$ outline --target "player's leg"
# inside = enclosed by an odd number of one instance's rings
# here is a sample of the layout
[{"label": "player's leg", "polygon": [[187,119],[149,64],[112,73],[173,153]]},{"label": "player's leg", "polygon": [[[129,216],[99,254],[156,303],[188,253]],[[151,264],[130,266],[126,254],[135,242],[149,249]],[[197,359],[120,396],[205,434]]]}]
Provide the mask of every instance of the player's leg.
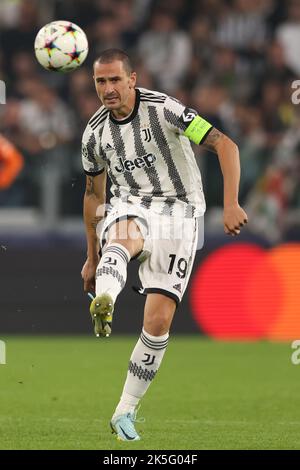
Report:
[{"label": "player's leg", "polygon": [[168,333],[173,319],[176,308],[176,304],[175,300],[162,294],[158,293],[151,293],[147,295],[147,299],[145,304],[144,317],[143,329],[147,331],[148,334],[158,337],[164,335]]},{"label": "player's leg", "polygon": [[117,433],[119,438],[125,440],[138,440],[139,437],[134,427],[134,422],[136,418],[135,413],[136,408],[139,402],[146,392],[155,376],[159,368],[168,344],[169,330],[172,322],[176,307],[176,303],[173,299],[158,293],[152,293],[147,295],[144,313],[144,317],[143,330],[130,358],[129,366],[125,383],[120,401],[112,418],[111,424],[113,431]]},{"label": "player's leg", "polygon": [[107,241],[103,249],[101,259],[96,271],[96,296],[90,305],[90,310],[94,324],[96,336],[109,336],[111,332],[111,325],[114,306],[117,297],[125,285],[127,276],[127,265],[131,258],[139,253],[143,248],[143,240],[142,235],[137,225],[132,218],[115,223],[108,232]]},{"label": "player's leg", "polygon": [[[144,250],[149,251],[150,255],[140,266],[139,275],[143,286],[144,292],[148,294],[145,308],[143,330],[131,356],[125,384],[121,398],[112,419],[112,427],[120,439],[127,440],[129,435],[133,439],[140,439],[134,427],[137,404],[145,393],[156,374],[161,363],[168,343],[169,331],[177,304],[181,300],[187,286],[191,272],[196,251],[198,226],[196,219],[174,219],[170,221],[163,217],[158,217],[159,225],[168,229],[168,223],[170,236],[158,239],[153,236],[145,239]],[[156,223],[154,218],[148,225],[151,229]],[[125,436],[121,429],[128,430]],[[183,235],[178,237],[178,233]]]}]

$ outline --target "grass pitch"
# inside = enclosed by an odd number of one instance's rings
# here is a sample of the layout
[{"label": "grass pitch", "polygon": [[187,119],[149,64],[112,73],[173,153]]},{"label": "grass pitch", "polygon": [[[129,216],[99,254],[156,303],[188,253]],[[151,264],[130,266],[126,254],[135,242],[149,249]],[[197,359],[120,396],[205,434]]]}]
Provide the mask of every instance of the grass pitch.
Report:
[{"label": "grass pitch", "polygon": [[161,368],[143,401],[139,415],[146,417],[146,422],[136,426],[142,437],[140,442],[119,443],[109,431],[109,421],[120,395],[126,374],[127,362],[137,338],[113,336],[106,340],[98,339],[92,337],[2,337],[7,347],[7,365],[0,365],[0,449],[155,449],[159,450],[192,449],[300,449],[300,398],[299,394],[300,366],[291,365],[291,344],[257,343],[218,343],[196,337],[172,337]]}]

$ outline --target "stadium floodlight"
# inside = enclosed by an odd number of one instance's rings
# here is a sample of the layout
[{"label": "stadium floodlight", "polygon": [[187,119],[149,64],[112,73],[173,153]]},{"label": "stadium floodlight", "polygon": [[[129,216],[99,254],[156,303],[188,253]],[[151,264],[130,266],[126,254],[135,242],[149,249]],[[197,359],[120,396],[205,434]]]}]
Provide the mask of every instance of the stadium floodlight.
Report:
[{"label": "stadium floodlight", "polygon": [[6,104],[6,86],[4,81],[0,80],[0,104]]}]

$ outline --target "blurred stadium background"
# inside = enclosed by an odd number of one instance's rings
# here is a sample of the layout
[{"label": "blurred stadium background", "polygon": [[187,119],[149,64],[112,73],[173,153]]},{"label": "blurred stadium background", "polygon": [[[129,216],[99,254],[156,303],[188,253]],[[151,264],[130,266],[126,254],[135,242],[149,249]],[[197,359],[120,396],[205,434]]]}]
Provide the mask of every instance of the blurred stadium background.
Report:
[{"label": "blurred stadium background", "polygon": [[[189,289],[176,315],[172,333],[204,335],[217,340],[252,340],[289,341],[300,338],[300,108],[292,97],[296,90],[291,86],[300,76],[299,44],[300,40],[300,0],[159,0],[0,0],[0,79],[6,83],[6,103],[0,105],[0,337],[6,338],[8,334],[92,334],[88,311],[89,299],[83,294],[80,273],[85,257],[85,238],[82,217],[82,201],[85,183],[80,154],[82,132],[89,118],[100,107],[93,86],[91,66],[99,51],[111,47],[122,47],[134,58],[140,86],[167,92],[197,110],[215,126],[233,138],[239,144],[242,166],[240,202],[249,214],[250,223],[239,239],[225,237],[222,227],[222,180],[217,157],[194,146],[202,174],[207,204],[204,247],[197,255]],[[42,25],[56,19],[72,20],[85,30],[90,44],[90,52],[85,64],[72,74],[64,75],[44,71],[36,62],[33,51],[34,38]],[[114,334],[137,334],[141,325],[143,301],[129,286],[139,284],[136,271],[137,265],[131,262],[126,290],[121,294],[114,325]],[[263,370],[267,371],[278,352],[278,364],[288,363],[291,351],[289,344],[276,350],[256,343],[257,349],[241,349],[236,355],[245,353],[251,367],[259,363],[262,355],[270,354],[270,361]],[[269,386],[283,398],[289,396],[280,386],[275,373]],[[264,441],[266,446],[289,446],[292,440],[282,443],[279,430],[275,440]],[[295,420],[296,409],[291,406],[288,420]],[[246,433],[242,442],[255,446]],[[224,346],[217,361],[229,350]],[[15,146],[9,148],[5,138]],[[262,424],[268,418],[261,414]],[[216,440],[211,446],[222,446]],[[300,444],[293,440],[292,448]],[[236,441],[228,439],[227,446]]]},{"label": "blurred stadium background", "polygon": [[[6,83],[7,103],[0,106],[0,133],[15,145],[19,154],[10,152],[11,165],[0,159],[0,206],[1,332],[89,332],[90,324],[84,313],[88,303],[81,290],[80,269],[86,253],[82,217],[82,199],[85,181],[81,166],[80,145],[82,132],[89,118],[99,106],[91,75],[91,65],[98,52],[112,46],[125,48],[135,60],[139,85],[168,92],[196,109],[217,127],[231,136],[240,146],[242,168],[240,198],[249,213],[250,222],[246,232],[237,240],[229,240],[223,235],[221,222],[222,180],[216,156],[194,147],[203,176],[207,205],[205,247],[198,254],[190,289],[177,316],[176,332],[204,331],[219,338],[223,337],[292,339],[300,335],[299,297],[300,225],[300,167],[299,106],[292,103],[292,83],[300,77],[300,63],[297,50],[300,33],[300,5],[299,1],[249,0],[156,1],[152,0],[52,0],[45,2],[21,0],[2,0],[0,7],[0,79]],[[36,33],[43,24],[58,18],[74,21],[86,31],[90,45],[90,54],[85,64],[77,71],[68,75],[49,73],[40,67],[33,54],[33,44]],[[128,289],[122,300],[123,310],[132,312],[142,308],[138,297]],[[119,332],[135,332],[137,324],[124,316]],[[128,285],[139,282],[130,274]],[[72,314],[72,323],[66,320]]]}]

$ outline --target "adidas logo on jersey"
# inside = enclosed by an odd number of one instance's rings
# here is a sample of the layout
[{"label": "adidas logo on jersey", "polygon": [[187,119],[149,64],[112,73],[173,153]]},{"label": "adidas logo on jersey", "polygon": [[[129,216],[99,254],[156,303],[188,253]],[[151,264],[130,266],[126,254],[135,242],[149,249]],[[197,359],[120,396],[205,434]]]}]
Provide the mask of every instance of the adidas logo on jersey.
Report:
[{"label": "adidas logo on jersey", "polygon": [[173,288],[180,292],[181,294],[181,284],[175,284],[177,285],[173,285]]},{"label": "adidas logo on jersey", "polygon": [[141,157],[138,157],[133,160],[125,160],[123,161],[120,157],[118,160],[119,165],[115,166],[115,170],[119,173],[127,172],[131,172],[137,168],[141,168],[145,167],[150,168],[154,164],[156,160],[156,156],[150,153],[146,155]]},{"label": "adidas logo on jersey", "polygon": [[104,149],[105,150],[114,150],[114,149],[108,142]]}]

